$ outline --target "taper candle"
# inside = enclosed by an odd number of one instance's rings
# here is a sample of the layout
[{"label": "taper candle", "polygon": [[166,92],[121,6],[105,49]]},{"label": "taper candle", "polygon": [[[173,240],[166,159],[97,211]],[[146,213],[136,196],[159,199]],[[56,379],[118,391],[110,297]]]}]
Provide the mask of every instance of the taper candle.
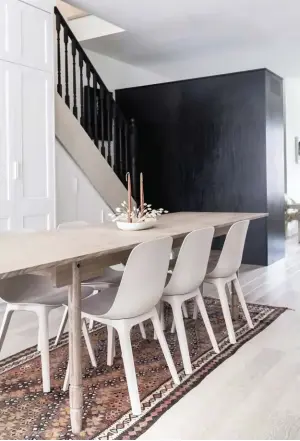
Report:
[{"label": "taper candle", "polygon": [[140,210],[141,216],[143,216],[144,208],[144,193],[143,178],[143,174],[141,171],[140,176]]},{"label": "taper candle", "polygon": [[126,179],[128,184],[128,223],[132,223],[131,213],[132,211],[132,199],[131,182],[131,177],[129,171],[126,175]]}]

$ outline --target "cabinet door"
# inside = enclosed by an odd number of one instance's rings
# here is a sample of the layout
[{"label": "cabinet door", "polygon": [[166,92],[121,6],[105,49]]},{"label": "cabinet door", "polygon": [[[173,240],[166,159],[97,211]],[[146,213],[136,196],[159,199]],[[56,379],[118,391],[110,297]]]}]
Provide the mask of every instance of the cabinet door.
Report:
[{"label": "cabinet door", "polygon": [[23,228],[38,229],[47,229],[55,227],[55,183],[54,178],[55,174],[54,129],[53,76],[48,73],[24,67],[19,70],[20,78],[19,108],[21,125],[19,133],[20,138],[16,150],[16,160],[20,167],[19,178],[16,182],[17,204],[16,215]]},{"label": "cabinet door", "polygon": [[53,67],[53,53],[52,49],[53,41],[53,16],[49,13],[22,2],[20,2],[21,26],[21,41],[22,39],[20,59],[19,62],[23,65],[41,70],[52,71]]},{"label": "cabinet door", "polygon": [[0,59],[20,64],[42,70],[49,71],[53,71],[53,18],[52,14],[17,0],[0,0]]},{"label": "cabinet door", "polygon": [[19,229],[20,225],[17,219],[14,215],[16,203],[16,191],[15,182],[18,173],[17,164],[15,160],[16,149],[19,141],[20,122],[18,105],[19,99],[18,93],[19,91],[19,75],[17,66],[11,63],[0,61],[0,156],[0,232],[12,229]]},{"label": "cabinet door", "polygon": [[16,62],[20,59],[21,51],[21,13],[20,2],[16,0],[0,0],[0,59],[8,61]]}]

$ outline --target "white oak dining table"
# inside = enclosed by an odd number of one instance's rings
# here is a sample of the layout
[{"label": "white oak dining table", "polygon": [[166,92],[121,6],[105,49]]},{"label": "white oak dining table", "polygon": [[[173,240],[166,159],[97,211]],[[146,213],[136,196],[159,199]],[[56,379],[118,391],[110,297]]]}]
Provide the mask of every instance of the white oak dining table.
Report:
[{"label": "white oak dining table", "polygon": [[126,261],[131,250],[138,244],[142,242],[168,236],[173,237],[173,247],[178,247],[188,232],[208,226],[214,226],[216,237],[226,234],[231,225],[238,221],[247,219],[251,220],[266,217],[267,213],[235,213],[181,212],[163,215],[157,222],[156,226],[152,229],[141,231],[122,231],[117,229],[116,225],[109,223],[82,229],[55,230],[38,232],[22,233],[7,232],[0,235],[0,279],[36,272],[51,274],[54,286],[69,286],[69,349],[70,371],[70,412],[72,432],[79,435],[82,427],[83,400],[82,387],[81,350],[81,282],[100,275],[104,267]]}]

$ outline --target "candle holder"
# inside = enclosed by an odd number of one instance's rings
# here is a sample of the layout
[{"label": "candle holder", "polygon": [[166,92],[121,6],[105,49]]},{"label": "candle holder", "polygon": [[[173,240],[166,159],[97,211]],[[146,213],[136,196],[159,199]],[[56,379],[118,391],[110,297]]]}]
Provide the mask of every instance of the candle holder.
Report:
[{"label": "candle holder", "polygon": [[115,208],[116,213],[109,215],[114,223],[115,221],[117,226],[120,230],[129,231],[145,230],[154,227],[158,218],[163,214],[168,212],[162,208],[158,209],[152,209],[150,204],[145,203],[138,208],[134,206],[132,212],[128,207],[127,201],[123,201],[120,207]]}]

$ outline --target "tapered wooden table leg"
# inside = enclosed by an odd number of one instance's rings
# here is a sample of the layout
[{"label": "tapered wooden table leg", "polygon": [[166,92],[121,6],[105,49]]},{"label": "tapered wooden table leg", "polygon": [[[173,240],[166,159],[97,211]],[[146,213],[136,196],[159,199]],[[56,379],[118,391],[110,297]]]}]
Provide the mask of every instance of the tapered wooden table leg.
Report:
[{"label": "tapered wooden table leg", "polygon": [[69,288],[69,296],[68,300],[69,312],[69,351],[70,373],[70,384],[69,388],[70,406],[71,429],[74,434],[78,434],[81,432],[82,424],[83,403],[82,388],[81,350],[81,293],[80,272],[79,265],[74,262],[72,265],[72,284]]}]

